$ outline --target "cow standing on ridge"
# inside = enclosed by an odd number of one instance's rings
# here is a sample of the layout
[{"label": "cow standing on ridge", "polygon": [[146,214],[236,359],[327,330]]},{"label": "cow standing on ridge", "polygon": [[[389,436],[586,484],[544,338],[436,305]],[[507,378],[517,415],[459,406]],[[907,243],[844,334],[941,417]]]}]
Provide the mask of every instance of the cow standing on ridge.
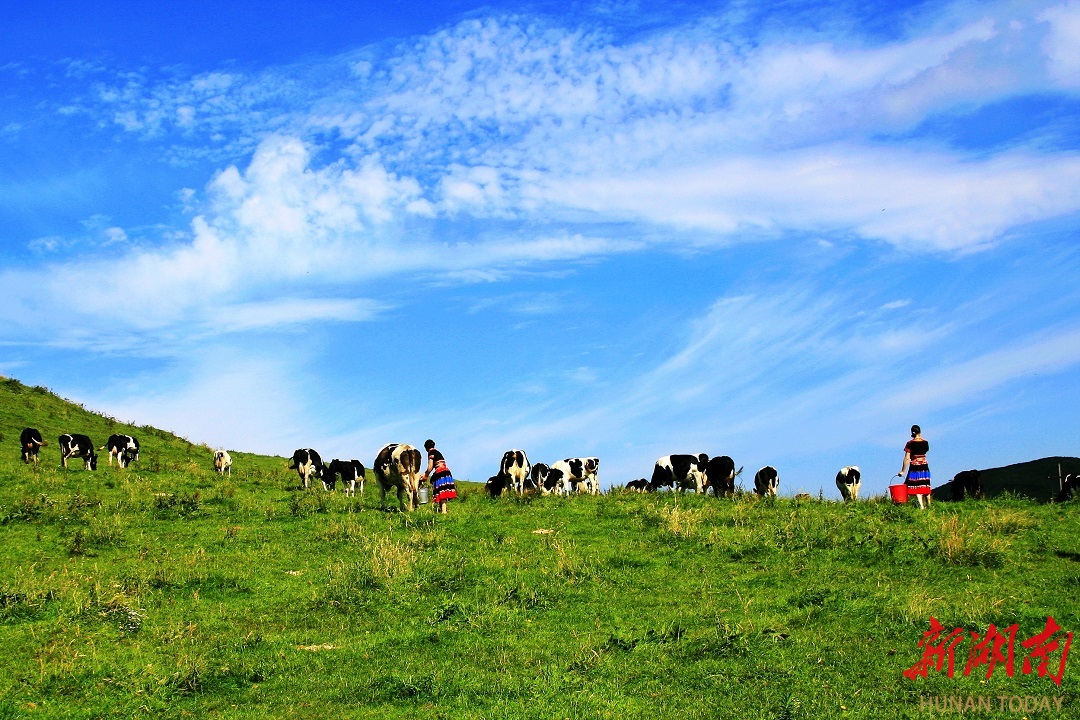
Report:
[{"label": "cow standing on ridge", "polygon": [[835,481],[838,489],[840,492],[844,502],[854,501],[858,499],[858,495],[861,483],[861,475],[859,467],[855,466],[846,466],[837,473]]},{"label": "cow standing on ridge", "polygon": [[755,475],[755,491],[759,496],[766,497],[776,497],[779,483],[778,471],[773,466],[763,466]]},{"label": "cow standing on ridge", "polygon": [[736,471],[734,462],[731,457],[724,455],[710,458],[706,464],[704,477],[706,489],[711,487],[716,497],[733,495],[735,490],[735,477],[742,473],[742,468]]},{"label": "cow standing on ridge", "polygon": [[684,491],[692,487],[697,494],[704,492],[705,484],[705,472],[709,457],[704,453],[697,454],[680,454],[664,456],[656,461],[650,483],[651,489],[656,490],[662,487],[677,488]]}]

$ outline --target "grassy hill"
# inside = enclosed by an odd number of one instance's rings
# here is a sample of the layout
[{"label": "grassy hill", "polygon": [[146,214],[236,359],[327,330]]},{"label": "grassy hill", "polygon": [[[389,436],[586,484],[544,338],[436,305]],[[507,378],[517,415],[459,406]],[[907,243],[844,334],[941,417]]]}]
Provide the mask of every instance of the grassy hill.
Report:
[{"label": "grassy hill", "polygon": [[[1062,685],[1023,671],[1023,640],[1041,631],[1050,615],[1067,631],[1080,631],[1080,501],[1055,506],[1012,497],[934,505],[930,513],[877,500],[849,505],[811,500],[620,494],[592,497],[487,499],[477,486],[467,484],[448,516],[380,512],[373,482],[361,498],[301,489],[283,460],[234,452],[234,477],[221,479],[210,471],[211,450],[152,428],[132,428],[11,380],[0,386],[0,515],[0,718],[192,717],[401,718],[938,718],[925,698],[1008,696],[1061,698],[1063,711],[1015,716],[1080,717],[1077,660],[1067,666]],[[1017,623],[1015,674],[962,673],[970,642],[959,646],[955,678],[936,672],[912,682],[902,675],[922,657],[918,644],[933,615],[947,627],[981,633]],[[124,471],[101,463],[97,472],[60,468],[55,436],[64,431],[84,432],[100,443],[114,430],[138,436],[143,460]],[[18,432],[31,424],[50,439],[38,467],[18,461]]]}]

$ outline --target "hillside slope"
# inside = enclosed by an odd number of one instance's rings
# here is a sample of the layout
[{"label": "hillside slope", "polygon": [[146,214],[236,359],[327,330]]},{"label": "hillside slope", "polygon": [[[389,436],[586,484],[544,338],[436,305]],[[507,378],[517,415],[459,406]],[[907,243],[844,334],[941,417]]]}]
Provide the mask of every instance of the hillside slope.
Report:
[{"label": "hillside slope", "polygon": [[[89,436],[97,447],[102,447],[113,433],[132,435],[139,440],[141,447],[140,472],[156,473],[195,466],[210,468],[214,449],[193,443],[172,433],[149,426],[130,425],[61,398],[46,388],[27,386],[15,379],[3,378],[0,382],[0,461],[0,468],[11,461],[19,462],[19,437],[24,428],[33,427],[39,430],[48,445],[41,450],[40,461],[45,468],[60,464],[60,454],[57,438],[64,433],[81,433]],[[272,458],[230,450],[237,467],[282,463],[284,458]],[[103,454],[99,463],[108,464]],[[81,461],[69,465],[73,467],[82,465]]]}]

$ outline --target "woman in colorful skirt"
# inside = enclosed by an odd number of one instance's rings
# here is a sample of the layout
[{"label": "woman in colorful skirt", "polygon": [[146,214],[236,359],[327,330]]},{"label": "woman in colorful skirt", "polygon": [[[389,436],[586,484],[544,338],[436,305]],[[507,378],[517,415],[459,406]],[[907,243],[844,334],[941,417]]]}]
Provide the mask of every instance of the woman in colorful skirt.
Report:
[{"label": "woman in colorful skirt", "polygon": [[440,513],[447,513],[447,502],[457,497],[455,484],[451,473],[446,464],[443,454],[436,448],[434,440],[428,439],[424,445],[427,451],[428,463],[423,477],[430,480],[432,484],[433,502]]},{"label": "woman in colorful skirt", "polygon": [[903,476],[907,471],[906,482],[908,495],[914,495],[918,502],[920,509],[924,508],[923,498],[925,497],[925,508],[929,507],[931,500],[931,476],[926,457],[929,450],[929,444],[921,435],[921,427],[914,424],[911,428],[911,440],[907,442],[904,449],[905,453],[901,470],[897,476]]}]

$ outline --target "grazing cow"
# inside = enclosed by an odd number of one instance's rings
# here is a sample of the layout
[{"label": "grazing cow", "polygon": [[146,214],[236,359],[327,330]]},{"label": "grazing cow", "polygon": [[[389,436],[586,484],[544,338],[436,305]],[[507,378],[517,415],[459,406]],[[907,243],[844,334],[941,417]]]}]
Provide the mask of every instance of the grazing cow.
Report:
[{"label": "grazing cow", "polygon": [[320,456],[314,449],[307,448],[305,449],[297,449],[294,453],[290,462],[289,468],[296,470],[305,488],[310,488],[310,480],[313,476],[318,479],[322,479],[325,468]]},{"label": "grazing cow", "polygon": [[839,471],[836,476],[836,484],[842,496],[844,502],[853,501],[857,500],[861,481],[861,476],[860,469],[856,466],[846,466]]},{"label": "grazing cow", "polygon": [[139,444],[137,439],[128,435],[113,434],[109,438],[105,446],[98,448],[98,450],[108,450],[109,465],[111,466],[114,455],[116,457],[118,466],[122,468],[127,467],[131,462],[139,459]]},{"label": "grazing cow", "polygon": [[646,492],[651,492],[653,488],[650,482],[644,478],[630,481],[625,485],[626,489],[630,491],[643,493]]},{"label": "grazing cow", "polygon": [[323,477],[324,488],[330,491],[334,491],[339,476],[345,489],[346,496],[355,496],[358,482],[360,494],[363,495],[365,472],[365,466],[358,460],[343,460],[335,459],[325,467],[325,473]]},{"label": "grazing cow", "polygon": [[403,495],[408,495],[409,511],[419,507],[418,499],[419,477],[421,466],[421,454],[419,450],[409,445],[392,443],[385,446],[378,453],[373,468],[380,491],[380,507],[386,508],[385,500],[387,489],[396,488],[400,511],[405,511]]},{"label": "grazing cow", "polygon": [[23,430],[20,436],[21,451],[23,462],[28,464],[32,461],[37,463],[39,458],[39,448],[48,444],[43,439],[41,433],[35,428],[28,428]]},{"label": "grazing cow", "polygon": [[551,468],[551,472],[557,471],[562,472],[563,494],[569,495],[573,492],[599,494],[597,475],[599,459],[595,457],[587,457],[583,458],[569,458],[554,463]]},{"label": "grazing cow", "polygon": [[221,475],[228,473],[231,478],[231,456],[226,450],[220,449],[215,451],[213,458],[213,468]]},{"label": "grazing cow", "polygon": [[492,498],[497,498],[506,490],[509,485],[510,480],[509,476],[501,474],[490,477],[485,484],[485,489]]},{"label": "grazing cow", "polygon": [[723,455],[709,459],[705,467],[705,489],[712,487],[715,497],[734,495],[735,487],[735,477],[742,472],[742,467],[736,472],[734,462],[729,456]]},{"label": "grazing cow", "polygon": [[63,434],[59,438],[61,453],[62,466],[67,469],[67,459],[74,457],[83,457],[86,470],[96,470],[97,464],[97,457],[93,443],[88,436],[81,434]]},{"label": "grazing cow", "polygon": [[541,494],[545,495],[552,494],[562,494],[564,489],[563,478],[564,474],[562,470],[556,469],[544,463],[537,463],[532,466],[530,473],[530,483],[540,490]]},{"label": "grazing cow", "polygon": [[775,497],[777,493],[779,482],[778,474],[775,468],[771,466],[763,466],[755,475],[755,492],[762,497],[768,496]]},{"label": "grazing cow", "polygon": [[963,500],[966,495],[974,499],[982,497],[983,493],[980,474],[978,470],[972,469],[957,473],[950,482],[952,499],[958,501]]},{"label": "grazing cow", "polygon": [[508,486],[520,495],[525,491],[526,479],[530,476],[531,466],[525,452],[521,450],[513,449],[504,453],[500,465],[499,475],[507,478]]},{"label": "grazing cow", "polygon": [[1062,488],[1055,499],[1055,502],[1066,502],[1075,496],[1080,495],[1080,475],[1074,474],[1067,474],[1064,479]]},{"label": "grazing cow", "polygon": [[662,487],[677,488],[684,491],[692,487],[697,494],[704,492],[705,469],[709,459],[708,455],[704,453],[694,455],[682,454],[663,456],[656,461],[650,483],[652,489],[656,490]]}]

